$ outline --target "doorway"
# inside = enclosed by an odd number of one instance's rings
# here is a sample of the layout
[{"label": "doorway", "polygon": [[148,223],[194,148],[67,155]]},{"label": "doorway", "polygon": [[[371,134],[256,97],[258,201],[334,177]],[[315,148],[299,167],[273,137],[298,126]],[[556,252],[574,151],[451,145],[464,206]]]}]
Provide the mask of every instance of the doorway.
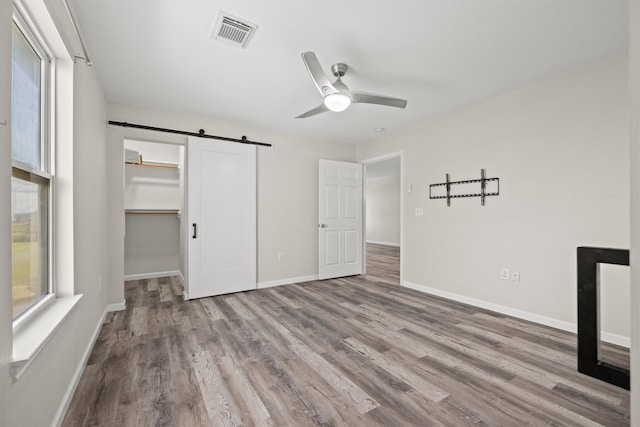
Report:
[{"label": "doorway", "polygon": [[392,153],[384,156],[365,160],[365,183],[364,187],[365,205],[364,247],[366,271],[367,276],[379,282],[395,285],[402,285],[402,251],[403,183],[403,160],[402,153]]},{"label": "doorway", "polygon": [[184,203],[184,146],[179,144],[155,142],[125,139],[123,143],[125,228],[124,251],[125,281],[156,278],[160,277],[177,276],[183,280],[184,264],[181,225],[181,214]]}]

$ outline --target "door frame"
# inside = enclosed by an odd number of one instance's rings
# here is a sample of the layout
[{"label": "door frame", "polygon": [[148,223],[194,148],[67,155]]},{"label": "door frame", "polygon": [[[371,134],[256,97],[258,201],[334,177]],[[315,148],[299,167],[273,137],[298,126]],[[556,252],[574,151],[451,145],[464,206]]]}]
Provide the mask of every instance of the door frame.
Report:
[{"label": "door frame", "polygon": [[631,214],[630,234],[631,296],[631,390],[630,396],[631,416],[631,425],[640,425],[640,392],[639,388],[640,382],[640,251],[637,251],[640,247],[640,186],[638,179],[640,172],[640,79],[639,75],[640,69],[640,13],[640,0],[630,0],[629,5],[629,78],[630,112],[631,178],[630,198]]},{"label": "door frame", "polygon": [[404,286],[404,257],[405,253],[404,248],[404,195],[405,191],[404,178],[404,151],[396,151],[385,154],[361,160],[360,163],[364,166],[363,179],[363,220],[362,241],[363,263],[363,274],[366,274],[367,261],[366,250],[366,193],[367,175],[366,171],[367,165],[396,158],[400,158],[400,286]]},{"label": "door frame", "polygon": [[[179,165],[181,169],[180,173],[184,174],[183,179],[183,193],[181,199],[183,209],[179,212],[180,228],[179,236],[180,243],[184,245],[184,256],[185,272],[178,270],[179,274],[178,277],[183,287],[183,295],[185,299],[188,291],[188,270],[186,267],[188,263],[188,252],[186,246],[188,243],[188,229],[183,229],[188,213],[188,194],[187,190],[188,184],[186,175],[188,166],[187,157],[187,140],[170,140],[156,139],[145,136],[148,131],[142,131],[145,133],[139,135],[135,132],[131,134],[127,133],[121,136],[119,145],[122,158],[119,162],[120,168],[120,182],[122,201],[124,202],[125,169],[124,158],[125,141],[129,141],[145,143],[171,145],[183,147],[183,164]],[[125,214],[123,208],[122,213],[122,245],[123,267],[124,269],[125,244],[124,240],[125,226]],[[123,269],[123,276],[122,288],[124,291],[125,283],[127,280]]]}]

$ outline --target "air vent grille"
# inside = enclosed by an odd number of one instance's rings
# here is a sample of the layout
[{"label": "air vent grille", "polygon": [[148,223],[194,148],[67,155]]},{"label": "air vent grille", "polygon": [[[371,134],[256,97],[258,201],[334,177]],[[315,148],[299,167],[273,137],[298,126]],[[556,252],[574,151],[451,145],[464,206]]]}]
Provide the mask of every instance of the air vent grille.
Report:
[{"label": "air vent grille", "polygon": [[211,37],[229,44],[244,48],[246,48],[258,26],[252,23],[232,15],[220,10],[211,33]]}]

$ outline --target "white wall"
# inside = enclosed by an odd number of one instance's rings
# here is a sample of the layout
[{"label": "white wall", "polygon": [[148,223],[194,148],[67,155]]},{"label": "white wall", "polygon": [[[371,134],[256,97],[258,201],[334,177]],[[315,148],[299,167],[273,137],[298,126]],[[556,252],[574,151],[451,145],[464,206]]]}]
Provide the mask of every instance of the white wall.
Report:
[{"label": "white wall", "polygon": [[396,246],[400,246],[400,176],[386,176],[372,179],[367,178],[365,191],[366,197],[366,241],[368,242]]},{"label": "white wall", "polygon": [[606,332],[616,331],[616,334],[626,337],[630,337],[631,331],[631,309],[630,296],[631,292],[630,283],[630,268],[626,266],[620,266],[614,265],[602,264],[599,266],[600,282],[601,284],[599,297],[601,306],[609,308],[600,312],[600,330]]},{"label": "white wall", "polygon": [[[336,160],[351,161],[355,159],[356,146],[301,138],[245,124],[218,120],[212,118],[175,114],[146,110],[124,105],[110,104],[108,115],[110,120],[195,131],[202,128],[209,134],[240,138],[244,134],[251,140],[273,143],[273,148],[258,147],[258,282],[263,283],[318,275],[318,160],[322,158]],[[186,143],[186,136],[111,126],[108,129],[109,149],[113,158],[115,152],[122,156],[122,140],[127,139],[161,142]],[[110,188],[114,195],[114,203],[122,207],[122,175],[112,171],[110,179]],[[122,214],[114,223],[113,235],[123,235],[124,219]],[[116,257],[124,255],[122,245],[113,249]],[[115,290],[114,300],[122,296],[122,290]],[[278,253],[284,253],[284,262],[278,262]]]},{"label": "white wall", "polygon": [[[447,293],[535,315],[539,319],[570,327],[576,322],[576,246],[629,247],[629,140],[627,58],[619,55],[502,95],[473,106],[439,116],[405,130],[383,136],[370,143],[358,145],[358,158],[364,159],[402,150],[405,154],[405,185],[413,184],[413,193],[405,195],[404,217],[405,281]],[[428,184],[443,182],[448,172],[453,180],[478,178],[481,168],[486,168],[489,177],[500,177],[500,196],[488,198],[483,208],[478,198],[454,199],[447,208],[445,200],[428,200]],[[500,281],[500,267],[520,269],[521,282]],[[612,324],[610,333],[624,335],[628,329]],[[415,207],[424,207],[424,217],[414,217]],[[616,311],[617,306],[606,306],[603,311]]]},{"label": "white wall", "polygon": [[[105,243],[109,239],[107,185],[106,177],[108,167],[105,146],[106,101],[97,77],[96,70],[79,62],[74,68],[73,184],[74,188],[73,206],[74,228],[74,291],[84,295],[76,308],[55,332],[17,382],[13,383],[9,377],[9,366],[12,345],[11,292],[10,236],[10,126],[0,126],[0,280],[3,284],[0,288],[0,426],[43,426],[51,424],[69,388],[107,305],[111,302],[109,288],[113,283],[111,258]],[[5,119],[10,122],[11,53],[10,49],[12,5],[10,0],[0,0],[0,111],[0,123]],[[103,286],[99,288],[98,279],[102,275]],[[72,34],[67,26],[65,34]],[[58,16],[66,16],[58,10]]]},{"label": "white wall", "polygon": [[159,273],[173,273],[180,270],[180,222],[176,215],[139,215],[135,215],[126,215],[125,227],[126,231],[124,242],[124,264],[125,268],[124,275],[136,279],[136,275],[155,275]]}]

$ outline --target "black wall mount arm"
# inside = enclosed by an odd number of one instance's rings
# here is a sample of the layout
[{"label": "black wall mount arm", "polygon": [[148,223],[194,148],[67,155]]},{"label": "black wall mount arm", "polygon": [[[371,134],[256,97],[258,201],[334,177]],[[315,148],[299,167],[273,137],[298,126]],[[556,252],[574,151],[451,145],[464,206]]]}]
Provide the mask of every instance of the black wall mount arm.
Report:
[{"label": "black wall mount arm", "polygon": [[[480,179],[476,179],[457,181],[450,181],[450,175],[446,173],[446,181],[442,183],[431,184],[429,187],[429,199],[447,199],[447,206],[450,206],[450,202],[452,198],[479,197],[481,198],[481,205],[485,206],[485,197],[490,196],[499,196],[499,178],[486,178],[486,170],[481,168],[481,175]],[[479,192],[461,193],[454,193],[453,190],[455,185],[468,184],[474,184],[479,183]],[[487,192],[487,183],[495,183],[495,191]],[[438,190],[442,190],[438,187],[444,187],[445,194],[441,194]]]}]

